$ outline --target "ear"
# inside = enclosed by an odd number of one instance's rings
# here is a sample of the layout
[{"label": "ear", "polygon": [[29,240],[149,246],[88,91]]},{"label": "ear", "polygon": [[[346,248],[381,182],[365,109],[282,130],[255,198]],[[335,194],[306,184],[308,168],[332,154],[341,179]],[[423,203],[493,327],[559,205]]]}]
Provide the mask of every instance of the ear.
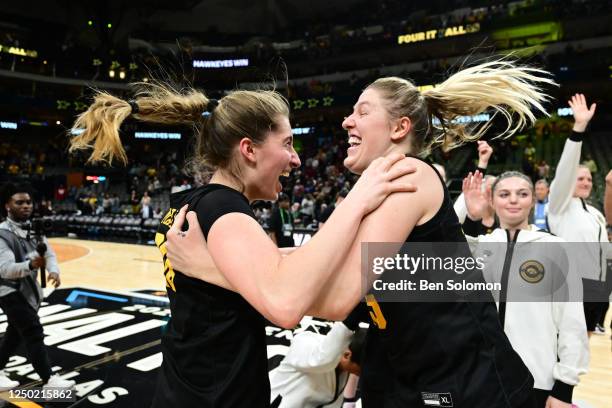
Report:
[{"label": "ear", "polygon": [[343,354],[343,358],[344,358],[349,361],[350,361],[351,355],[352,357],[352,352],[350,350],[346,350]]},{"label": "ear", "polygon": [[256,163],[256,157],[254,149],[255,145],[251,139],[247,137],[245,137],[240,140],[239,145],[239,151],[242,156],[250,163]]},{"label": "ear", "polygon": [[400,142],[408,135],[412,128],[411,120],[406,116],[400,118],[395,122],[393,126],[391,135],[391,139],[396,142]]}]

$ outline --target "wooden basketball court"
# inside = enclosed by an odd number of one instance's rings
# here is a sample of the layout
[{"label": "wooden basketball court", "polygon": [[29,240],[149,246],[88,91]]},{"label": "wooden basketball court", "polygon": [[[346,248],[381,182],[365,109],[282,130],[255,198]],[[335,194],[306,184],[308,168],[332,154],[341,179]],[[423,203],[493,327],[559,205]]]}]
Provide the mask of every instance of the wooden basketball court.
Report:
[{"label": "wooden basketball court", "polygon": [[[104,290],[131,291],[143,289],[164,290],[165,285],[162,272],[161,255],[156,247],[150,246],[57,238],[50,241],[56,251],[60,262],[62,286],[86,287]],[[579,385],[574,392],[574,400],[580,408],[612,408],[612,350],[609,326],[611,314],[609,311],[606,324],[607,330],[606,335],[594,335],[591,339],[591,362],[588,374],[583,376]]]}]

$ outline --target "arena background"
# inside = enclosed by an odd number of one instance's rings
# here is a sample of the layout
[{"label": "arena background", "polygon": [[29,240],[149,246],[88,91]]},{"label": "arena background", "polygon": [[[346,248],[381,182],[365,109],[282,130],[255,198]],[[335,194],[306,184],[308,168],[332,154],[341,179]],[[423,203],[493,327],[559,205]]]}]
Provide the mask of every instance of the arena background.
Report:
[{"label": "arena background", "polygon": [[[304,164],[282,183],[291,200],[296,245],[304,244],[316,231],[318,217],[355,178],[341,166],[348,139],[339,125],[366,84],[382,75],[406,76],[423,88],[434,86],[448,73],[495,55],[509,54],[550,71],[560,86],[546,90],[556,98],[546,107],[552,116],[508,140],[489,140],[495,151],[488,170],[491,174],[516,168],[538,179],[539,168],[547,164],[550,180],[573,121],[566,100],[577,91],[599,105],[581,155],[594,171],[593,205],[601,209],[605,176],[611,166],[612,10],[610,1],[457,1],[341,0],[337,1],[149,0],[84,2],[23,0],[4,3],[0,9],[0,181],[26,181],[35,186],[37,213],[48,220],[48,234],[61,259],[63,287],[50,294],[40,312],[52,360],[67,377],[77,379],[79,406],[148,406],[160,362],[159,339],[168,316],[160,254],[153,244],[155,230],[168,205],[170,193],[200,183],[182,171],[185,160],[193,149],[191,129],[153,126],[129,120],[121,130],[130,161],[127,167],[86,167],[82,158],[67,155],[68,130],[77,114],[85,109],[95,88],[128,98],[130,81],[172,80],[178,87],[192,85],[218,97],[232,89],[276,86],[290,100],[296,148]],[[608,314],[606,335],[591,338],[591,366],[575,393],[579,407],[612,407],[612,361]],[[477,157],[473,144],[446,153],[434,152],[433,159],[445,166],[452,195],[460,193],[461,179],[473,168]],[[270,370],[278,364],[293,333],[269,327]],[[23,352],[12,359],[7,370],[24,384],[37,385]],[[259,202],[254,207],[263,226],[267,225],[273,205]],[[328,324],[307,318],[298,330],[326,330]],[[142,218],[143,195],[150,196],[151,215]],[[486,137],[494,139],[495,127]]]}]

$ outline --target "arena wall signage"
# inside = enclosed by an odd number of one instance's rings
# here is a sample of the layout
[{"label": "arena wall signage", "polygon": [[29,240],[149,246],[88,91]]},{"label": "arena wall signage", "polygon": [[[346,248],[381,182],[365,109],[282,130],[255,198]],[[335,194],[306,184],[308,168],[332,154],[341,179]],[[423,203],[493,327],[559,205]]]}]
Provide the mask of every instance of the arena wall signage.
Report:
[{"label": "arena wall signage", "polygon": [[2,45],[0,45],[0,52],[6,53],[14,55],[24,56],[28,57],[35,58],[38,56],[38,52],[35,50],[27,50],[22,48],[10,46]]},{"label": "arena wall signage", "polygon": [[166,140],[181,140],[182,134],[174,132],[150,132],[139,131],[135,132],[135,139],[145,139]]},{"label": "arena wall signage", "polygon": [[213,69],[226,68],[245,67],[249,66],[249,59],[239,59],[217,60],[193,60],[193,68]]},{"label": "arena wall signage", "polygon": [[3,129],[8,129],[15,130],[18,128],[18,124],[15,122],[0,121],[0,128]]},{"label": "arena wall signage", "polygon": [[314,127],[302,127],[298,128],[293,128],[292,131],[293,135],[302,135],[309,134],[314,132]]},{"label": "arena wall signage", "polygon": [[474,33],[480,31],[480,23],[475,23],[473,24],[461,25],[438,29],[429,30],[401,35],[396,38],[399,45],[444,38]]},{"label": "arena wall signage", "polygon": [[543,22],[539,23],[519,26],[497,30],[492,33],[492,37],[500,48],[513,48],[527,46],[533,46],[545,43],[560,41],[563,35],[561,22]]},{"label": "arena wall signage", "polygon": [[93,182],[95,184],[106,181],[106,176],[86,176],[86,180],[89,181]]}]

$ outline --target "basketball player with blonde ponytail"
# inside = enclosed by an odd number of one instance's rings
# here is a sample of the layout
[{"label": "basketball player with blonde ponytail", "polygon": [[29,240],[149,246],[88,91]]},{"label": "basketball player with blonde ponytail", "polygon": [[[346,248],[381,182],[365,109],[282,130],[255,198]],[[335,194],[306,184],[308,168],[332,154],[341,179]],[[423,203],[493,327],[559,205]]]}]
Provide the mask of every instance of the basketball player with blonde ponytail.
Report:
[{"label": "basketball player with blonde ponytail", "polygon": [[[451,149],[465,142],[476,140],[489,130],[496,115],[506,120],[507,125],[497,137],[508,137],[536,120],[535,112],[546,114],[542,104],[549,98],[540,88],[555,84],[544,71],[519,65],[507,59],[482,64],[459,71],[431,90],[420,92],[411,81],[395,77],[381,78],[366,87],[342,125],[347,132],[349,145],[344,165],[354,173],[361,174],[378,158],[397,153],[404,155],[417,171],[399,178],[418,187],[416,193],[391,195],[374,211],[362,220],[347,256],[335,270],[314,305],[334,305],[339,320],[345,317],[360,300],[369,286],[363,284],[361,261],[362,242],[458,242],[467,244],[445,185],[436,170],[422,159],[434,148]],[[532,407],[533,378],[518,355],[514,352],[500,325],[494,302],[420,303],[408,302],[380,303],[369,297],[371,322],[362,365],[362,386],[363,406],[368,408],[440,406],[471,408]],[[191,276],[213,283],[231,286],[209,244],[210,256],[196,225],[180,244],[170,246],[168,256],[173,265]],[[460,116],[481,114],[490,113],[492,119],[480,124],[464,124],[459,120]],[[366,283],[371,284],[377,277],[372,272]],[[315,235],[327,233],[327,224]]]}]

